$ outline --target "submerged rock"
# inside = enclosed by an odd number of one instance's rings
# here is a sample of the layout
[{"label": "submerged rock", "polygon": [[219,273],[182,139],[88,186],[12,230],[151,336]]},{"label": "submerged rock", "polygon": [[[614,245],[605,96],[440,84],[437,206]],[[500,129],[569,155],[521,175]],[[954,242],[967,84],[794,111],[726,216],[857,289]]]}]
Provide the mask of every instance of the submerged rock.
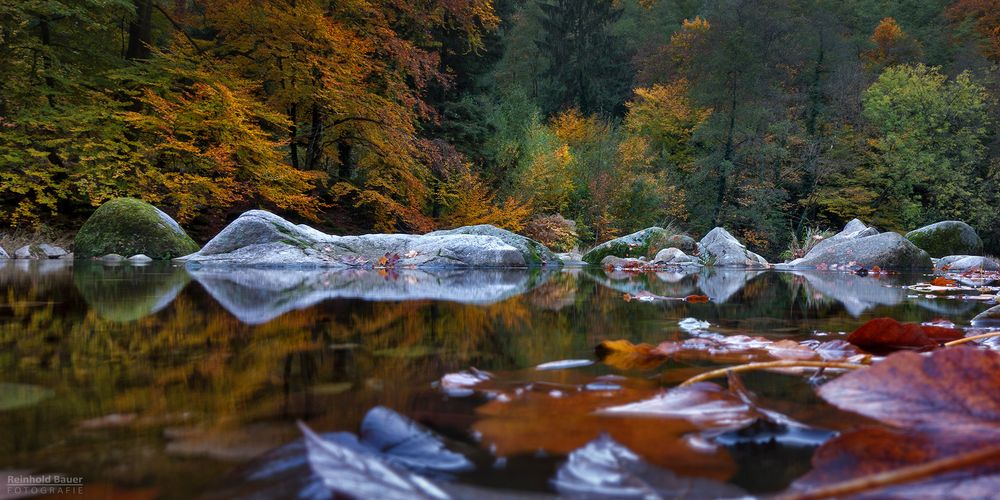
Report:
[{"label": "submerged rock", "polygon": [[116,198],[101,205],[81,228],[76,237],[74,253],[81,258],[89,258],[109,254],[135,255],[141,253],[157,259],[168,259],[185,255],[198,251],[198,246],[170,216],[150,204],[131,198]]},{"label": "submerged rock", "polygon": [[982,312],[973,318],[971,322],[972,326],[977,327],[985,327],[994,328],[1000,326],[1000,305],[996,305]]},{"label": "submerged rock", "polygon": [[962,254],[967,255],[980,255],[983,250],[983,241],[972,227],[961,221],[942,221],[912,231],[906,234],[906,238],[920,248],[926,251],[933,257],[939,257]]},{"label": "submerged rock", "polygon": [[766,268],[768,264],[764,258],[749,250],[725,229],[721,227],[716,227],[709,232],[699,243],[702,255],[709,262],[716,267]]},{"label": "submerged rock", "polygon": [[659,227],[650,227],[625,236],[608,241],[594,247],[583,255],[583,260],[590,264],[599,264],[606,256],[613,256],[621,258],[653,258],[660,250],[671,247],[677,248],[685,252],[692,253],[697,252],[697,244],[691,237],[673,232]]},{"label": "submerged rock", "polygon": [[383,267],[461,268],[466,267],[493,268],[525,267],[533,265],[561,265],[561,261],[545,247],[534,241],[491,226],[475,226],[420,235],[390,234],[374,234],[358,236],[338,236],[328,235],[305,225],[297,225],[266,211],[252,210],[243,214],[197,252],[179,259],[194,268],[203,267]]},{"label": "submerged rock", "polygon": [[970,255],[949,255],[937,260],[935,264],[935,270],[943,270],[946,268],[951,271],[959,271],[978,270],[993,271],[1000,270],[1000,262],[995,259],[987,257]]},{"label": "submerged rock", "polygon": [[837,243],[820,248],[815,248],[804,257],[793,261],[784,266],[792,269],[839,268],[859,267],[870,268],[877,266],[886,270],[917,270],[930,269],[934,266],[929,255],[899,234],[892,232],[856,238],[848,238]]}]

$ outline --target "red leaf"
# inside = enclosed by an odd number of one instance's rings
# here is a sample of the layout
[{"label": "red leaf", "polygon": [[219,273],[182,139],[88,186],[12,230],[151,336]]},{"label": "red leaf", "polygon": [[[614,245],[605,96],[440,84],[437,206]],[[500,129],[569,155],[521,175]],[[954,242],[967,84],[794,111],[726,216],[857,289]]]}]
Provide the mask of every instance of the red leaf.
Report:
[{"label": "red leaf", "polygon": [[962,338],[964,334],[961,330],[934,326],[924,326],[914,323],[901,323],[891,318],[884,317],[870,320],[850,334],[846,340],[851,343],[866,350],[877,353],[882,353],[905,349],[927,350],[939,346],[941,342]]}]

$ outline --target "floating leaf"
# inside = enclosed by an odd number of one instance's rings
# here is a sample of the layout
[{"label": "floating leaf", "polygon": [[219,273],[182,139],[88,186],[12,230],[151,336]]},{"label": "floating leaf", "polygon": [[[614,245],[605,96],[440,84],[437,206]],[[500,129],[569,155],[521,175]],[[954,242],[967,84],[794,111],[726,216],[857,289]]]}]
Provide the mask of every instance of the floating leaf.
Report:
[{"label": "floating leaf", "polygon": [[912,323],[901,323],[891,318],[884,317],[870,320],[850,334],[847,341],[870,352],[881,353],[905,349],[925,350],[938,347],[941,343],[961,338],[965,335],[961,330],[950,328]]},{"label": "floating leaf", "polygon": [[[895,353],[872,367],[847,374],[821,387],[819,395],[835,406],[894,426],[899,429],[869,428],[845,434],[823,445],[813,457],[814,470],[793,484],[793,489],[805,491],[830,484],[956,456],[978,449],[1000,444],[1000,353],[963,347],[955,347],[936,351],[926,356],[911,352]],[[1000,486],[1000,459],[994,458],[970,464],[963,468],[921,478],[905,484],[892,485],[876,492],[877,496],[903,498],[924,497],[981,498],[994,497]]]},{"label": "floating leaf", "polygon": [[747,494],[737,487],[707,478],[690,478],[680,477],[673,472],[650,465],[633,452],[604,433],[596,439],[570,454],[566,463],[561,466],[553,483],[561,495],[579,498],[674,498],[687,497],[693,494],[706,498],[726,498],[743,497]]},{"label": "floating leaf", "polygon": [[931,285],[941,287],[947,287],[954,286],[958,283],[955,281],[941,276],[937,276],[932,280],[930,282]]},{"label": "floating leaf", "polygon": [[688,295],[684,300],[691,303],[706,303],[710,301],[709,297],[705,295]]}]

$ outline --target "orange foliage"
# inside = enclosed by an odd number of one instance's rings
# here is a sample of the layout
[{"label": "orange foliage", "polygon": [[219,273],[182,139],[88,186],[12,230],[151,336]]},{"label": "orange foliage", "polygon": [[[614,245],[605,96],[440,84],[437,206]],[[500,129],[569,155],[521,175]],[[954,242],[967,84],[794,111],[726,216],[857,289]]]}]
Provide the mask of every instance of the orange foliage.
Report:
[{"label": "orange foliage", "polygon": [[876,47],[864,52],[863,56],[871,65],[886,66],[908,62],[917,59],[922,52],[918,42],[907,35],[893,17],[884,17],[874,29],[870,40]]},{"label": "orange foliage", "polygon": [[957,0],[946,12],[948,17],[954,21],[971,20],[976,32],[981,38],[981,49],[984,55],[993,62],[1000,62],[1000,0]]}]

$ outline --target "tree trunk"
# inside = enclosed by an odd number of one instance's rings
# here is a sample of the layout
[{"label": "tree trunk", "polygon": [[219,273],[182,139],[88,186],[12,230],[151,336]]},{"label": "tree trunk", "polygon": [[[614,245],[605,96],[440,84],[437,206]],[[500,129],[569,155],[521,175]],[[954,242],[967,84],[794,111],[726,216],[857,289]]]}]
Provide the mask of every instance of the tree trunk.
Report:
[{"label": "tree trunk", "polygon": [[152,0],[133,0],[136,12],[136,18],[129,24],[129,38],[128,45],[125,56],[126,60],[133,60],[148,59],[150,55],[150,48],[152,40],[152,26],[151,22],[152,4]]},{"label": "tree trunk", "polygon": [[353,173],[352,154],[352,147],[348,140],[342,140],[337,144],[338,152],[338,158],[340,163],[339,168],[338,175],[342,180],[349,180]]},{"label": "tree trunk", "polygon": [[307,170],[314,170],[318,169],[322,160],[323,153],[321,144],[323,131],[323,117],[318,105],[314,103],[311,109],[311,125],[307,150],[307,157],[306,166]]},{"label": "tree trunk", "polygon": [[299,163],[297,131],[297,104],[290,104],[288,114],[291,123],[289,127],[289,153],[291,163],[294,169],[299,169]]}]

